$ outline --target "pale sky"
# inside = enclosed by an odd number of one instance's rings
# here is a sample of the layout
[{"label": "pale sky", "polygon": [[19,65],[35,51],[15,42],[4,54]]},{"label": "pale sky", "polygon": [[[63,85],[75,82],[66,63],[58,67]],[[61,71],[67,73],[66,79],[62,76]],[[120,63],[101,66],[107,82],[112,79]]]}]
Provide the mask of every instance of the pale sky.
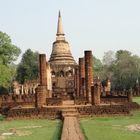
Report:
[{"label": "pale sky", "polygon": [[111,50],[115,51],[121,49],[126,49],[140,56],[140,0],[0,0],[0,30],[7,33],[11,38],[13,42],[16,46],[20,47],[23,52],[29,48],[35,51],[42,53],[46,53],[48,60],[52,49],[52,43],[56,40],[56,35],[58,12],[60,8],[61,13],[63,25],[66,38],[70,45],[72,54],[76,60],[84,55],[84,50],[92,50],[94,55],[98,58],[102,59],[105,51]]}]

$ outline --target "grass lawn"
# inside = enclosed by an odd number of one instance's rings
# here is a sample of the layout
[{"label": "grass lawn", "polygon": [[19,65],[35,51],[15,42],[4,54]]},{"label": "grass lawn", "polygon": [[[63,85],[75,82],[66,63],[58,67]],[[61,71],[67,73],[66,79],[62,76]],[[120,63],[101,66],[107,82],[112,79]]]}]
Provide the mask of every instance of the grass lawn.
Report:
[{"label": "grass lawn", "polygon": [[140,104],[140,97],[133,97],[133,102],[138,102],[136,103]]},{"label": "grass lawn", "polygon": [[[83,131],[86,137],[86,140],[140,140],[140,112],[135,112],[134,111],[133,116],[128,116],[110,117],[96,117],[81,119],[80,124]],[[140,105],[140,97],[134,97],[133,101],[138,102]]]},{"label": "grass lawn", "polygon": [[[59,140],[60,138],[60,134],[61,130],[62,122],[57,120],[53,121],[45,120],[14,120],[10,121],[0,121],[0,140],[33,140]],[[9,133],[13,133],[13,135],[9,136],[2,136],[2,134],[7,133],[9,132]]]},{"label": "grass lawn", "polygon": [[[134,116],[130,116],[114,117],[92,117],[94,118],[81,119],[81,128],[82,128],[84,133],[87,138],[87,140],[123,140],[140,140],[140,112],[136,112],[132,115]],[[139,128],[139,132],[137,129],[137,125],[135,124],[139,124],[138,126]]]}]

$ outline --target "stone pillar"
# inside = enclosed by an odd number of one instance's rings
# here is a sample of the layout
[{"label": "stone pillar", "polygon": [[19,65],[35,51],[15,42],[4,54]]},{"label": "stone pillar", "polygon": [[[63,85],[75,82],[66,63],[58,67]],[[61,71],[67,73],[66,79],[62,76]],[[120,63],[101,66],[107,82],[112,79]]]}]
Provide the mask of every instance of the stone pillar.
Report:
[{"label": "stone pillar", "polygon": [[79,68],[77,66],[75,69],[75,85],[76,93],[76,97],[79,97]]},{"label": "stone pillar", "polygon": [[51,70],[50,66],[47,62],[47,83],[48,93],[48,97],[51,98],[52,98],[52,83]]},{"label": "stone pillar", "polygon": [[36,95],[37,93],[36,98],[36,107],[43,107],[41,106],[46,105],[46,98],[47,92],[48,94],[47,88],[48,87],[44,86],[39,85],[36,89]]},{"label": "stone pillar", "polygon": [[131,88],[128,92],[127,96],[128,98],[128,102],[132,102],[133,95],[132,94],[132,90]]},{"label": "stone pillar", "polygon": [[93,86],[93,67],[92,69],[93,65],[93,60],[92,51],[85,51],[85,79],[86,93],[86,97],[88,102],[91,103],[91,86]]},{"label": "stone pillar", "polygon": [[40,54],[39,56],[40,70],[40,85],[45,86],[47,86],[47,68],[46,59],[46,55],[44,54]]},{"label": "stone pillar", "polygon": [[82,90],[83,94],[81,94],[85,97],[86,97],[86,93],[85,82],[85,78],[82,78]]},{"label": "stone pillar", "polygon": [[99,79],[95,85],[91,87],[92,93],[92,105],[100,105],[100,101],[101,89],[101,84]]},{"label": "stone pillar", "polygon": [[24,89],[22,84],[21,86],[21,95],[25,94],[24,93]]},{"label": "stone pillar", "polygon": [[111,88],[111,82],[108,78],[107,81],[107,89],[106,93],[107,91],[107,96],[110,96]]},{"label": "stone pillar", "polygon": [[85,71],[84,58],[79,58],[79,95],[84,97],[85,96],[86,98],[85,91]]},{"label": "stone pillar", "polygon": [[41,107],[46,104],[46,97],[48,93],[47,84],[47,70],[46,59],[46,55],[44,54],[40,54],[39,56],[40,70],[40,84],[36,89],[36,105],[37,107]]}]

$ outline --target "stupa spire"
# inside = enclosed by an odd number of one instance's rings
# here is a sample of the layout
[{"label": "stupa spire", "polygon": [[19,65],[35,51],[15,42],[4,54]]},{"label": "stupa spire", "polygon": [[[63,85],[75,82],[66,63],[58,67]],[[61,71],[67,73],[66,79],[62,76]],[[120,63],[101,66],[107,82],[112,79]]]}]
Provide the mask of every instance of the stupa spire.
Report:
[{"label": "stupa spire", "polygon": [[60,10],[59,11],[58,18],[57,31],[57,35],[56,33],[57,39],[58,40],[64,40],[64,34],[65,36],[63,29],[62,20]]},{"label": "stupa spire", "polygon": [[57,32],[56,37],[57,35],[56,40],[57,41],[53,42],[53,44],[52,51],[49,62],[51,63],[49,64],[62,65],[75,65],[76,63],[71,53],[69,44],[65,39],[65,38],[63,30],[62,21],[60,12],[59,10],[58,19]]}]

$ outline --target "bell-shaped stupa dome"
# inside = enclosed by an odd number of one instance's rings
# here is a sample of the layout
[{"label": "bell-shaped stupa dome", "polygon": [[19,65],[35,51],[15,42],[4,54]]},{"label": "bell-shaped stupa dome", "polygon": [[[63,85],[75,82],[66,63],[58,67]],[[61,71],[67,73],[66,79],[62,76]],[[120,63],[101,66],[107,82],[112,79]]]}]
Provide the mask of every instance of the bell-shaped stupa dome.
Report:
[{"label": "bell-shaped stupa dome", "polygon": [[53,44],[53,46],[51,56],[49,61],[51,64],[55,64],[62,65],[62,64],[75,65],[76,63],[71,53],[69,44],[65,39],[65,35],[63,29],[61,15],[59,10],[58,22],[57,29],[56,40]]}]

